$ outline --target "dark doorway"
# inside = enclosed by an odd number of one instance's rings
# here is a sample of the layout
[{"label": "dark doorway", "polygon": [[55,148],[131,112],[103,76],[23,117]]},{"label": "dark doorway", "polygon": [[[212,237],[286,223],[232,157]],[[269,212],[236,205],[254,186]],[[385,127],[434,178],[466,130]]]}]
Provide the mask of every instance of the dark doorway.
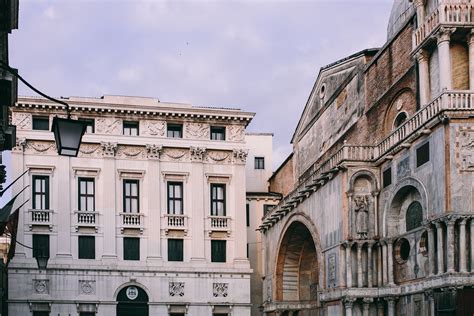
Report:
[{"label": "dark doorway", "polygon": [[128,286],[121,290],[117,296],[117,316],[149,316],[148,307],[148,296],[144,290],[137,286]]},{"label": "dark doorway", "polygon": [[463,288],[465,289],[459,291],[457,297],[457,302],[458,310],[457,315],[474,315],[474,289],[470,288]]}]

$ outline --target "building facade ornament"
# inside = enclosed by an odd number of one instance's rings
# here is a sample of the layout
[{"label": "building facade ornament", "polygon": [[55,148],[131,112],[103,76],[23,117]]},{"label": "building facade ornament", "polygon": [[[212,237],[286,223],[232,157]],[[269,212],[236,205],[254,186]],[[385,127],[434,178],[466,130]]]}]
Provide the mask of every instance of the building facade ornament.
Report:
[{"label": "building facade ornament", "polygon": [[49,280],[40,279],[42,280],[35,279],[33,282],[34,290],[36,294],[49,294]]},{"label": "building facade ornament", "polygon": [[227,297],[228,295],[228,287],[229,287],[228,283],[213,283],[213,296],[216,297]]},{"label": "building facade ornament", "polygon": [[159,159],[162,152],[163,151],[163,147],[160,145],[150,144],[146,144],[146,148],[147,156],[148,159]]},{"label": "building facade ornament", "polygon": [[16,146],[11,150],[14,152],[23,152],[27,143],[26,138],[17,138],[16,142]]},{"label": "building facade ornament", "polygon": [[92,280],[79,280],[79,294],[84,295],[91,295],[95,294],[96,285],[96,281]]},{"label": "building facade ornament", "polygon": [[183,297],[184,295],[184,291],[185,283],[183,282],[170,282],[169,285],[169,295],[173,297],[180,296],[178,297]]},{"label": "building facade ornament", "polygon": [[117,118],[105,117],[107,118],[100,118],[96,119],[96,133],[101,134],[109,134],[120,135],[122,132],[122,120]]},{"label": "building facade ornament", "polygon": [[184,128],[185,132],[185,136],[186,138],[195,139],[209,139],[210,137],[210,125],[205,123],[196,123],[186,122]]},{"label": "building facade ornament", "polygon": [[102,151],[102,155],[105,157],[115,157],[115,156],[117,149],[117,143],[107,142],[101,142]]},{"label": "building facade ornament", "polygon": [[191,146],[190,149],[191,161],[203,161],[206,151],[206,148],[202,147],[195,147]]},{"label": "building facade ornament", "polygon": [[439,45],[440,43],[448,41],[448,43],[451,39],[451,35],[456,31],[456,28],[440,27],[438,33],[436,34],[437,44]]},{"label": "building facade ornament", "polygon": [[212,163],[229,163],[231,159],[231,152],[223,151],[208,150],[205,159],[206,161]]},{"label": "building facade ornament", "polygon": [[142,123],[143,129],[142,127],[141,135],[147,136],[151,136],[164,137],[166,132],[166,124],[164,121],[148,120],[144,120]]},{"label": "building facade ornament", "polygon": [[233,153],[234,162],[239,163],[244,163],[246,162],[247,154],[248,156],[248,151],[243,149],[235,149],[234,148]]},{"label": "building facade ornament", "polygon": [[142,159],[146,158],[146,148],[141,146],[122,146],[122,145],[117,147],[116,153],[116,157],[118,158],[131,159]]},{"label": "building facade ornament", "polygon": [[32,130],[32,114],[28,113],[21,113],[17,112],[12,115],[12,124],[15,125],[17,130]]},{"label": "building facade ornament", "polygon": [[227,134],[226,138],[230,141],[241,142],[245,140],[245,127],[241,125],[232,125],[227,127]]}]

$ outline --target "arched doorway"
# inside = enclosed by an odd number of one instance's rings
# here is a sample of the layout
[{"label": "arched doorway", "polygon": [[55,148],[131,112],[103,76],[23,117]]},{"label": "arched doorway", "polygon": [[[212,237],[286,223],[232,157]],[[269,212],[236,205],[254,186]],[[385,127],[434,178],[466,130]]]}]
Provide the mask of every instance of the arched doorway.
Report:
[{"label": "arched doorway", "polygon": [[148,316],[148,296],[146,292],[141,288],[135,285],[131,285],[124,288],[118,293],[117,298],[117,316]]},{"label": "arched doorway", "polygon": [[319,281],[319,276],[318,261],[315,243],[311,234],[307,227],[299,221],[294,221],[288,228],[282,240],[278,254],[276,270],[276,300],[287,302],[315,302],[317,299],[317,293]]}]

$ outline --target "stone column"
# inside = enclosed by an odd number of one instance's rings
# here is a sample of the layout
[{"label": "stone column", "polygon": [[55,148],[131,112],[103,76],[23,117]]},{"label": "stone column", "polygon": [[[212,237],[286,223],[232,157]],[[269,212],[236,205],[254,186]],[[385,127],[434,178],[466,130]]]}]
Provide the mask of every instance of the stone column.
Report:
[{"label": "stone column", "polygon": [[356,299],[354,298],[345,298],[344,301],[345,312],[345,316],[352,316],[352,313],[353,305]]},{"label": "stone column", "polygon": [[368,244],[367,253],[367,285],[370,289],[373,285],[373,269],[372,250],[372,243],[370,243]]},{"label": "stone column", "polygon": [[434,298],[434,294],[432,290],[428,290],[430,291],[426,291],[425,294],[427,296],[428,300],[428,315],[431,316],[435,316],[435,307]]},{"label": "stone column", "polygon": [[370,310],[370,305],[373,301],[373,298],[364,298],[363,301],[363,316],[369,316]]},{"label": "stone column", "polygon": [[361,243],[357,243],[357,287],[362,288],[363,286],[363,279],[362,260],[362,248],[363,244]]},{"label": "stone column", "polygon": [[436,258],[435,254],[436,254],[434,241],[436,237],[436,233],[434,228],[430,226],[428,226],[428,246],[429,266],[429,275],[431,276],[435,274],[435,264]]},{"label": "stone column", "polygon": [[438,32],[437,41],[438,52],[439,58],[439,75],[440,91],[452,89],[452,75],[451,68],[450,45],[450,38],[455,29],[453,28],[449,28],[441,27]]},{"label": "stone column", "polygon": [[390,316],[395,316],[396,297],[388,297],[387,299],[386,297],[387,305],[387,315]]},{"label": "stone column", "polygon": [[384,316],[384,304],[383,300],[379,298],[377,302],[377,316]]},{"label": "stone column", "polygon": [[388,274],[388,285],[394,285],[394,281],[393,264],[393,251],[392,242],[394,242],[390,239],[391,240],[387,240],[387,248]]},{"label": "stone column", "polygon": [[348,288],[352,287],[352,268],[351,251],[352,243],[348,242],[345,244],[346,248],[346,284]]},{"label": "stone column", "polygon": [[469,58],[468,56],[469,62],[469,82],[470,90],[474,90],[474,30],[471,30],[471,31],[468,36],[468,40],[469,52]]},{"label": "stone column", "polygon": [[419,69],[419,83],[420,103],[421,107],[429,103],[430,97],[430,88],[429,65],[429,55],[427,51],[422,49],[418,52],[416,56],[418,61]]},{"label": "stone column", "polygon": [[455,248],[454,231],[454,227],[455,223],[454,219],[449,218],[447,222],[447,273],[451,273],[455,271],[454,266],[454,256]]},{"label": "stone column", "polygon": [[386,243],[383,243],[382,246],[382,285],[386,285],[388,283],[387,279],[388,277],[387,258],[387,247]]},{"label": "stone column", "polygon": [[423,25],[425,17],[424,2],[424,0],[414,0],[413,3],[416,9],[417,18],[417,22],[418,26],[419,26]]},{"label": "stone column", "polygon": [[460,227],[459,244],[459,257],[460,255],[459,262],[459,271],[463,273],[467,272],[466,255],[466,219],[464,218],[459,223]]},{"label": "stone column", "polygon": [[444,273],[444,261],[443,232],[443,228],[441,223],[436,221],[435,226],[436,224],[437,236],[437,274],[441,274]]},{"label": "stone column", "polygon": [[382,247],[380,243],[377,243],[377,258],[376,256],[377,262],[377,287],[381,287],[383,283],[382,282],[382,259],[383,261],[382,252]]}]

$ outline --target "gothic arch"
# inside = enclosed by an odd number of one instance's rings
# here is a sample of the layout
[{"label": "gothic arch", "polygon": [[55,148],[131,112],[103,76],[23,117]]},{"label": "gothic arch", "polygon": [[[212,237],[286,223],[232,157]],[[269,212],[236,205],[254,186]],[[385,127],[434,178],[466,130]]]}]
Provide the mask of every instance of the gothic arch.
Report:
[{"label": "gothic arch", "polygon": [[274,269],[273,296],[276,301],[307,301],[316,300],[315,295],[317,288],[325,283],[324,263],[319,235],[315,226],[307,215],[301,212],[293,214],[288,220],[283,228],[279,238]]}]

